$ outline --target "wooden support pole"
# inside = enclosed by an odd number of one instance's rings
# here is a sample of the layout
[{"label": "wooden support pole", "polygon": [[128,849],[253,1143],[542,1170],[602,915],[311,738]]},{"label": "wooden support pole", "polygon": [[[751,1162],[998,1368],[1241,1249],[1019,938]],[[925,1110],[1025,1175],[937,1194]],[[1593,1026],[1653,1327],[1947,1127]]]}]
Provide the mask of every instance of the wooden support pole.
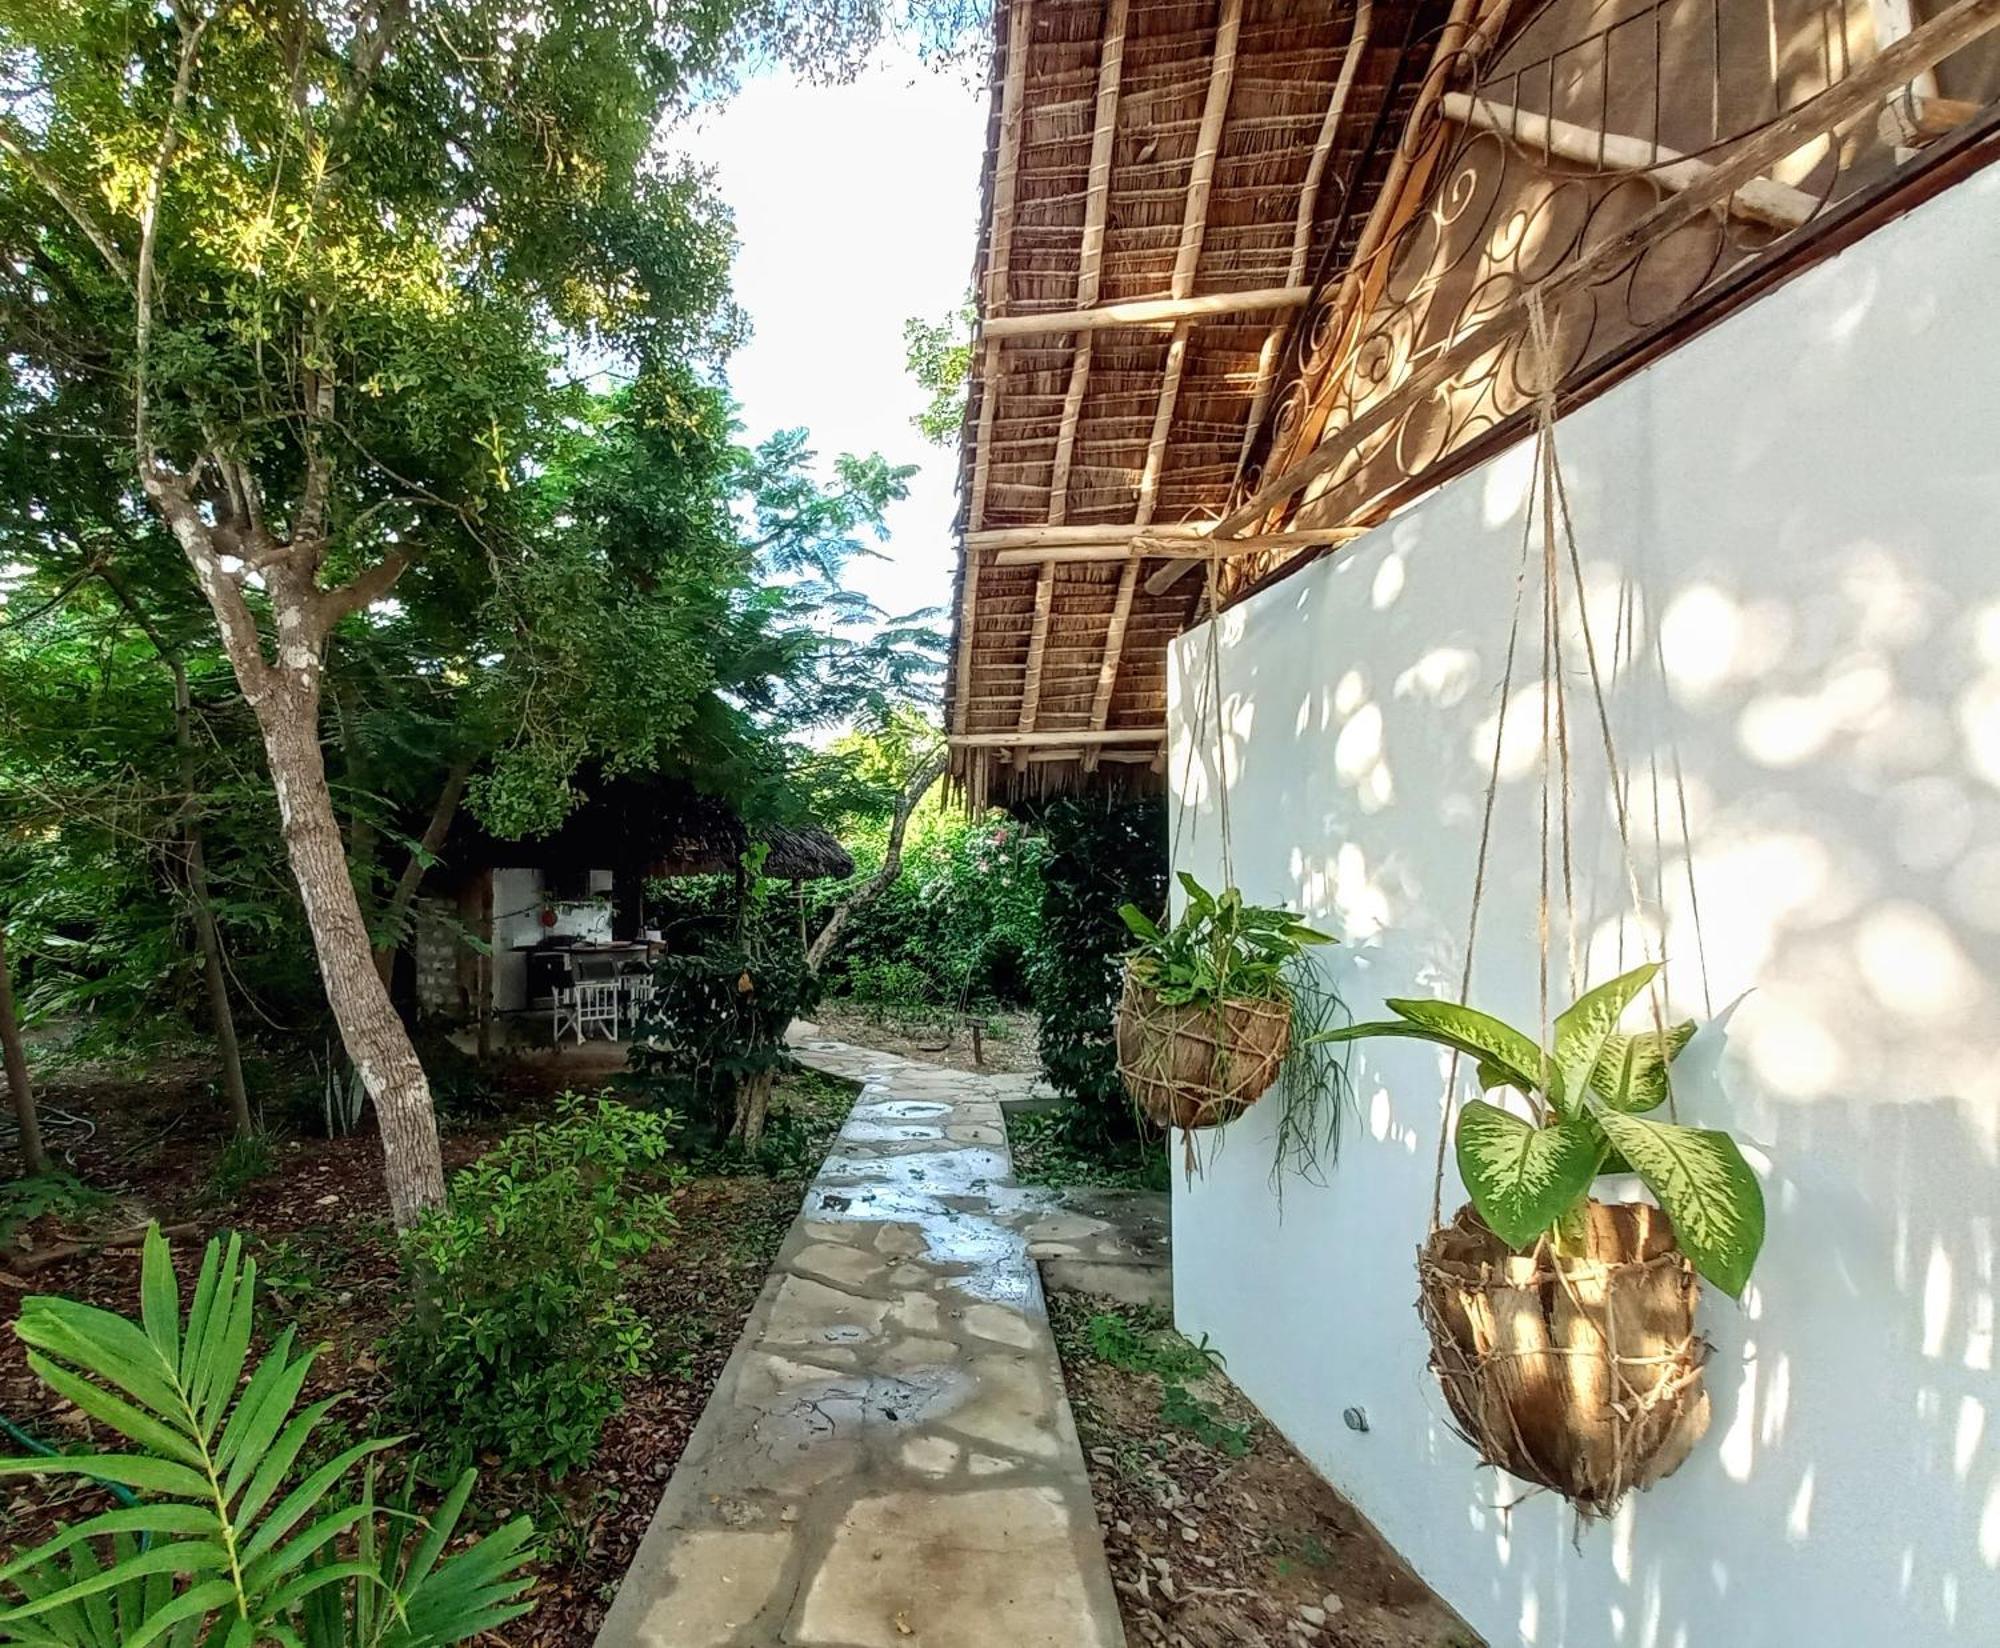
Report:
[{"label": "wooden support pole", "polygon": [[[1553,314],[1567,296],[1609,277],[1666,235],[1690,223],[1809,142],[1827,134],[1923,70],[2000,26],[2000,0],[1960,0],[1839,82],[1745,139],[1733,152],[1714,161],[1708,177],[1663,202],[1619,233],[1537,284],[1543,302]],[[1525,330],[1531,297],[1524,290],[1434,356],[1399,388],[1264,485],[1213,529],[1218,537],[1229,537],[1259,522],[1394,423],[1410,407],[1441,390],[1480,357],[1503,348]]]},{"label": "wooden support pole", "polygon": [[[1643,173],[1665,189],[1681,192],[1705,180],[1713,168],[1709,162],[1689,157],[1663,145],[1622,134],[1601,131],[1461,92],[1446,92],[1439,101],[1442,114],[1455,123],[1498,134],[1523,148],[1538,150],[1571,163],[1604,170]],[[1728,197],[1725,207],[1739,217],[1781,230],[1795,229],[1811,219],[1822,208],[1820,197],[1761,176],[1750,180]]]},{"label": "wooden support pole", "polygon": [[1302,307],[1312,295],[1310,286],[1287,286],[1211,293],[1179,299],[1167,298],[1135,300],[1086,309],[988,317],[981,330],[987,340],[1120,328],[1170,327],[1181,322]]}]

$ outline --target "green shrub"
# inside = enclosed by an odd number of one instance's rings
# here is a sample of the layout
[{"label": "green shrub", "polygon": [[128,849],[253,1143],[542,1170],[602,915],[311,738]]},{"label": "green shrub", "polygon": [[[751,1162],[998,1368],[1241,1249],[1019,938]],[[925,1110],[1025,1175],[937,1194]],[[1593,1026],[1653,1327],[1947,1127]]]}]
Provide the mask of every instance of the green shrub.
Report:
[{"label": "green shrub", "polygon": [[458,1460],[493,1452],[512,1469],[544,1468],[557,1477],[588,1462],[606,1422],[622,1403],[621,1382],[646,1365],[651,1332],[620,1290],[622,1265],[663,1245],[674,1227],[663,1185],[674,1120],[605,1098],[563,1096],[557,1118],[519,1130],[453,1179],[449,1206],[427,1216],[403,1238],[403,1258],[422,1304],[388,1343],[400,1398],[412,1415]]},{"label": "green shrub", "polygon": [[1164,909],[1167,863],[1165,802],[1153,799],[1124,803],[1074,797],[1053,804],[1043,818],[1049,851],[1042,873],[1042,933],[1031,968],[1035,1008],[1039,1016],[1039,1049],[1046,1080],[1080,1108],[1073,1131],[1094,1129],[1106,1140],[1130,1137],[1136,1129],[1135,1113],[1118,1076],[1112,1033],[1123,955],[1132,941],[1118,910],[1129,902],[1150,913]]},{"label": "green shrub", "polygon": [[[1042,931],[1041,869],[1047,851],[1039,832],[997,811],[970,820],[941,801],[919,812],[906,837],[901,874],[873,903],[855,911],[827,968],[828,988],[867,1004],[902,1009],[1025,1005],[1029,999],[1028,968]],[[858,881],[873,875],[881,863],[884,841],[864,838],[854,843]],[[815,925],[852,884],[816,887],[809,896],[808,925]]]},{"label": "green shrub", "polygon": [[687,948],[670,952],[655,967],[656,992],[634,1029],[630,1080],[642,1090],[690,1117],[699,1142],[710,1146],[726,1134],[753,1148],[761,1136],[775,1077],[791,1063],[782,1039],[794,1018],[808,1014],[821,996],[820,979],[807,968],[795,926],[775,906],[759,902],[738,931],[702,934]]},{"label": "green shrub", "polygon": [[0,1245],[10,1245],[21,1228],[50,1213],[64,1219],[110,1207],[113,1199],[65,1171],[54,1170],[0,1184]]},{"label": "green shrub", "polygon": [[71,1519],[59,1535],[0,1566],[0,1642],[71,1648],[289,1643],[301,1648],[441,1648],[478,1637],[525,1613],[531,1531],[524,1517],[446,1557],[476,1479],[465,1471],[428,1515],[418,1515],[410,1490],[378,1502],[372,1465],[354,1471],[393,1440],[364,1441],[341,1449],[318,1468],[332,1396],[294,1412],[316,1353],[294,1354],[290,1329],[280,1336],[245,1383],[257,1271],[236,1240],[209,1243],[185,1320],[168,1245],[156,1224],[146,1235],[139,1321],[59,1297],[27,1298],[14,1327],[40,1380],[128,1444],[130,1451],[0,1460],[0,1476],[59,1475],[139,1489],[145,1498],[117,1511]]},{"label": "green shrub", "polygon": [[270,1135],[262,1131],[232,1136],[225,1144],[210,1169],[204,1193],[206,1201],[218,1205],[234,1202],[252,1185],[269,1177],[276,1169],[276,1151]]}]

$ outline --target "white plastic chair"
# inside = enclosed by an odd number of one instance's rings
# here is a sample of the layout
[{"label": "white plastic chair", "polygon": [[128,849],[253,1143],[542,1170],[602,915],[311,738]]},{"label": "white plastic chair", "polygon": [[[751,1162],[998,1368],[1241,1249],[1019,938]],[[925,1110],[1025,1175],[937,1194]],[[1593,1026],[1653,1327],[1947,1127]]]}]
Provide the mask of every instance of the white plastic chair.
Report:
[{"label": "white plastic chair", "polygon": [[551,1027],[553,1044],[559,1047],[566,1031],[574,1032],[581,1042],[581,1030],[577,1018],[576,992],[573,986],[557,983],[551,989]]},{"label": "white plastic chair", "polygon": [[573,987],[575,1025],[578,1043],[582,1042],[593,1029],[601,1031],[607,1038],[616,1041],[619,1033],[621,989],[617,980],[582,981]]}]

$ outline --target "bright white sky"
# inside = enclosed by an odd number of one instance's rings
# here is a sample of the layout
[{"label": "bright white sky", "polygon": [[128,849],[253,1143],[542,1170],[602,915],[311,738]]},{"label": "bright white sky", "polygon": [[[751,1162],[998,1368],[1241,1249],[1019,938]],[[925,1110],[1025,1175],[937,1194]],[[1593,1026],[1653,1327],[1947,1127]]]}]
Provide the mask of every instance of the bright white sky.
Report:
[{"label": "bright white sky", "polygon": [[752,442],[780,428],[806,426],[823,461],[838,453],[879,451],[893,463],[920,463],[908,500],[891,511],[884,559],[853,562],[847,581],[893,616],[949,599],[956,452],[926,443],[910,422],[926,399],[904,369],[904,318],[939,319],[962,298],[971,270],[987,99],[953,74],[928,71],[909,58],[889,60],[849,86],[815,89],[778,74],[758,78],[683,139],[695,158],[716,168],[721,196],[734,210],[741,245],[735,268],[735,296],[753,320],[753,339],[732,358],[728,376]]}]

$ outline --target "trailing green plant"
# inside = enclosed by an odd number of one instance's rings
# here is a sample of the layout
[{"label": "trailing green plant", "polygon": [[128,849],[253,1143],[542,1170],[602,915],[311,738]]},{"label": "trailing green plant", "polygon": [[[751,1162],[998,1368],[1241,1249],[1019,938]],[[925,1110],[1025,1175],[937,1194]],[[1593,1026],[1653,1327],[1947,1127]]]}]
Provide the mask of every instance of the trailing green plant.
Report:
[{"label": "trailing green plant", "polygon": [[605,1098],[565,1094],[554,1119],[520,1129],[453,1178],[448,1206],[426,1216],[403,1237],[403,1260],[422,1306],[394,1331],[387,1344],[400,1403],[455,1461],[497,1453],[511,1469],[544,1469],[558,1477],[589,1462],[607,1419],[622,1405],[622,1382],[647,1366],[652,1333],[622,1292],[624,1265],[666,1243],[675,1227],[665,1190],[677,1175],[667,1162],[676,1120]]},{"label": "trailing green plant", "polygon": [[1232,1000],[1278,1000],[1290,997],[1286,972],[1309,948],[1334,942],[1281,907],[1247,904],[1234,886],[1213,895],[1185,870],[1177,876],[1186,899],[1181,917],[1164,930],[1130,901],[1119,908],[1120,919],[1139,942],[1126,960],[1130,974],[1168,1006],[1215,1007]]},{"label": "trailing green plant", "polygon": [[1653,981],[1660,964],[1648,963],[1582,995],[1554,1020],[1551,1048],[1498,1019],[1459,1004],[1430,1000],[1389,1000],[1394,1019],[1336,1028],[1320,1034],[1328,1044],[1381,1036],[1421,1039],[1472,1057],[1484,1090],[1513,1089],[1526,1097],[1532,1120],[1484,1100],[1467,1101],[1460,1113],[1454,1143],[1459,1170],[1481,1219],[1509,1246],[1522,1251],[1549,1234],[1560,1254],[1599,1175],[1630,1171],[1641,1179],[1671,1220],[1680,1246],[1699,1273],[1732,1297],[1741,1296],[1764,1240],[1765,1210],[1761,1188],[1736,1142],[1725,1132],[1658,1121],[1648,1116],[1670,1098],[1670,1064],[1694,1033],[1692,1021],[1629,1034],[1616,1029],[1624,1012]]},{"label": "trailing green plant", "polygon": [[236,1239],[209,1242],[185,1318],[168,1242],[154,1225],[144,1245],[139,1321],[57,1296],[25,1299],[14,1331],[29,1349],[29,1366],[50,1390],[130,1445],[130,1451],[0,1460],[0,1476],[65,1475],[138,1491],[137,1505],[73,1520],[56,1536],[0,1565],[0,1642],[47,1648],[263,1648],[436,1648],[473,1639],[527,1612],[532,1529],[521,1517],[446,1557],[477,1479],[465,1470],[426,1515],[414,1501],[414,1473],[397,1498],[378,1501],[371,1458],[401,1439],[358,1441],[313,1469],[301,1465],[338,1395],[297,1407],[317,1352],[295,1352],[292,1331],[283,1332],[244,1382],[255,1306],[256,1268]]}]

